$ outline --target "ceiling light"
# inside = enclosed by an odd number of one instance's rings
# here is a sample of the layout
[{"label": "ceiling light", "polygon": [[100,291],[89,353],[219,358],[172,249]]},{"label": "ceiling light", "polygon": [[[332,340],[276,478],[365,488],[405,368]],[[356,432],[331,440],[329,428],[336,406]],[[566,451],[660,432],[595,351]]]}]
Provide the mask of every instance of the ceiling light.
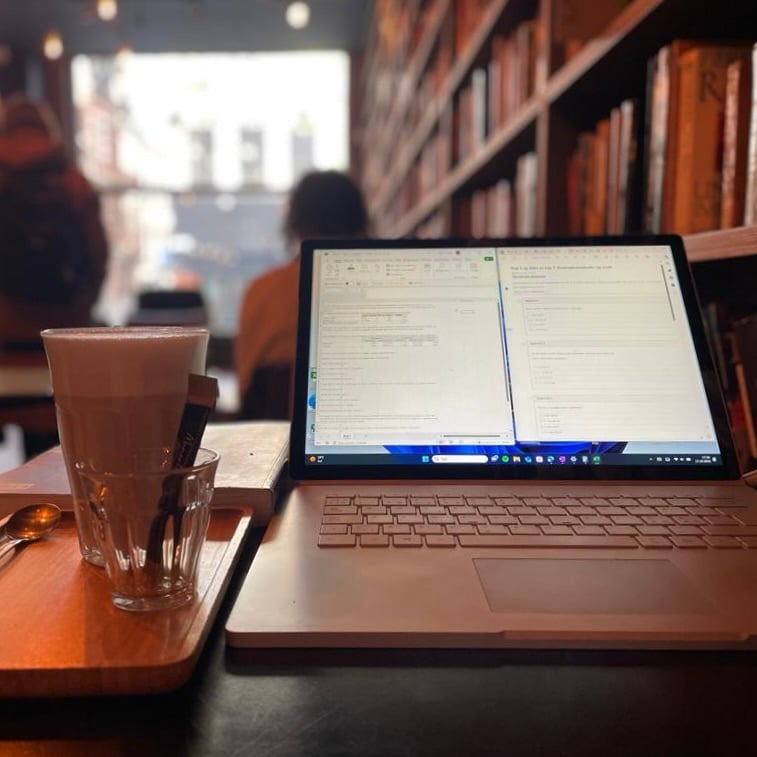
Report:
[{"label": "ceiling light", "polygon": [[97,0],[97,16],[103,21],[110,21],[116,18],[118,10],[117,0]]},{"label": "ceiling light", "polygon": [[64,48],[61,36],[56,30],[51,30],[46,33],[43,42],[43,53],[46,58],[50,60],[58,60],[63,54]]},{"label": "ceiling light", "polygon": [[300,0],[296,0],[288,4],[285,15],[287,23],[294,29],[300,29],[304,28],[308,25],[310,18],[310,8],[307,3]]}]

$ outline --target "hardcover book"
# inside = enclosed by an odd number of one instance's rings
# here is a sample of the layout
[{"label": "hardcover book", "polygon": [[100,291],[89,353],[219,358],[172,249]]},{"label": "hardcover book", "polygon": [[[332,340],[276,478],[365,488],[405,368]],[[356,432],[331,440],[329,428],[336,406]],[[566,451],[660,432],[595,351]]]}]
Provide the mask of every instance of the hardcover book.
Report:
[{"label": "hardcover book", "polygon": [[[202,445],[220,452],[212,505],[222,507],[252,506],[253,510],[252,524],[265,525],[272,515],[279,488],[283,483],[285,467],[288,456],[289,423],[272,422],[237,422],[209,424],[203,436]],[[67,510],[72,507],[71,494],[60,446],[55,446],[14,469],[0,475],[0,517],[23,505],[38,501],[52,502]]]}]

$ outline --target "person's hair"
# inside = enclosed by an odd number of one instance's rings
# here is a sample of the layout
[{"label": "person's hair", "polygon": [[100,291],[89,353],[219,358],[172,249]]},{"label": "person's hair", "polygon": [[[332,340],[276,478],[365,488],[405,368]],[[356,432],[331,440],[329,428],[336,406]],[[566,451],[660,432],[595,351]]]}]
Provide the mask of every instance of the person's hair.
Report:
[{"label": "person's hair", "polygon": [[11,96],[0,104],[0,134],[9,135],[22,129],[31,129],[40,131],[55,141],[61,141],[62,137],[60,124],[53,110],[47,103],[35,101],[20,93]]},{"label": "person's hair", "polygon": [[347,174],[337,171],[310,171],[300,179],[291,192],[284,224],[284,232],[290,242],[307,238],[340,238],[359,237],[367,234],[368,218],[362,193],[356,183]]}]

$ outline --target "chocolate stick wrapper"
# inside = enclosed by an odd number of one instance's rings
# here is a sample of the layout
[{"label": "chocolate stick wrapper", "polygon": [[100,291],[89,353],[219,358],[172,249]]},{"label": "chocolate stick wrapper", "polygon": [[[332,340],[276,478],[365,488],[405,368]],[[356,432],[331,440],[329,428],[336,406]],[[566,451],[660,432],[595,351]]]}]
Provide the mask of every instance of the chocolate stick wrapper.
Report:
[{"label": "chocolate stick wrapper", "polygon": [[[205,375],[189,374],[187,399],[183,411],[173,451],[171,467],[175,469],[193,466],[210,415],[214,408],[218,392],[217,379]],[[168,473],[164,479],[162,493],[158,505],[158,513],[152,523],[147,551],[147,560],[159,565],[163,546],[163,537],[169,516],[173,518],[174,543],[172,548],[176,549],[179,540],[183,510],[177,505],[181,479]]]}]

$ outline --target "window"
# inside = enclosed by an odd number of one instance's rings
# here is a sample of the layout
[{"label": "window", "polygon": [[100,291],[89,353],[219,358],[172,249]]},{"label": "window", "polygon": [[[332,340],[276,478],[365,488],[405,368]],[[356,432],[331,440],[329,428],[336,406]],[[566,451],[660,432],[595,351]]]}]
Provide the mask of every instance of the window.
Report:
[{"label": "window", "polygon": [[199,288],[208,306],[211,331],[224,336],[235,333],[240,297],[249,280],[287,257],[281,232],[282,212],[288,189],[309,168],[347,170],[349,61],[346,53],[334,51],[224,55],[130,54],[107,58],[80,56],[73,61],[74,96],[77,112],[79,164],[100,192],[111,249],[109,272],[98,307],[99,319],[112,324],[129,322],[139,290],[155,288]]}]

